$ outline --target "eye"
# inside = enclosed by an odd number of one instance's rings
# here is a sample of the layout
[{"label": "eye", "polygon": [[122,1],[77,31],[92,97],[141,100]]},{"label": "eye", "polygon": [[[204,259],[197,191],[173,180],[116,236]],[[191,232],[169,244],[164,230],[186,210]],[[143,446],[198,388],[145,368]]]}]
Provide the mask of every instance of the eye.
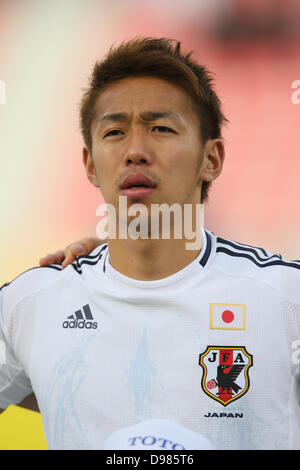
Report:
[{"label": "eye", "polygon": [[157,129],[160,131],[158,132],[166,133],[164,132],[169,132],[173,133],[175,132],[171,129],[165,126],[155,126],[151,129],[154,130],[152,129]]},{"label": "eye", "polygon": [[116,129],[114,130],[112,130],[108,132],[104,135],[104,138],[110,136],[120,135],[119,134],[119,133],[123,133],[123,131]]}]

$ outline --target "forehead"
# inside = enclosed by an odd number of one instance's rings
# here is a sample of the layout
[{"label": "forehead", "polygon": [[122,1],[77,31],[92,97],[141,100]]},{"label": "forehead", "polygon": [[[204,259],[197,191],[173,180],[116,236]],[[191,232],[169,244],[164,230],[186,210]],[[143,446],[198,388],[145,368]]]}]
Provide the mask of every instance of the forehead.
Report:
[{"label": "forehead", "polygon": [[131,77],[119,80],[110,84],[101,91],[95,103],[95,118],[105,113],[112,112],[128,112],[136,110],[142,112],[155,108],[158,111],[173,111],[179,114],[186,119],[190,118],[194,120],[196,113],[192,99],[188,93],[181,87],[165,80],[154,77]]}]

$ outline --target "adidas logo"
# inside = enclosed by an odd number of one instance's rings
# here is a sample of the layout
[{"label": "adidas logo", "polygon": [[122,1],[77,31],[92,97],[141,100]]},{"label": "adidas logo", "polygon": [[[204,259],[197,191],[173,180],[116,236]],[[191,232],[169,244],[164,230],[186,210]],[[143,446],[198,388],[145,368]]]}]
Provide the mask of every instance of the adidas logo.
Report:
[{"label": "adidas logo", "polygon": [[67,320],[63,322],[62,326],[65,328],[95,329],[98,327],[98,323],[94,321],[90,308],[88,304],[84,306],[83,305],[82,309],[75,311],[74,315],[70,315]]}]

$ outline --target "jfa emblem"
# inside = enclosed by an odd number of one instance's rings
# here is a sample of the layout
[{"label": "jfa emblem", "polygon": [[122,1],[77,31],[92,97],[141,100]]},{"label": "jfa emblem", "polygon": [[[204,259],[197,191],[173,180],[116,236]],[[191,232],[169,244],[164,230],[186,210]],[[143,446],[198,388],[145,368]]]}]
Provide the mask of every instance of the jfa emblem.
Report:
[{"label": "jfa emblem", "polygon": [[250,383],[248,373],[249,369],[253,364],[253,356],[247,352],[245,347],[227,346],[208,346],[206,350],[199,356],[199,365],[203,367],[202,387],[203,391],[210,397],[225,406],[244,395],[248,391]]}]

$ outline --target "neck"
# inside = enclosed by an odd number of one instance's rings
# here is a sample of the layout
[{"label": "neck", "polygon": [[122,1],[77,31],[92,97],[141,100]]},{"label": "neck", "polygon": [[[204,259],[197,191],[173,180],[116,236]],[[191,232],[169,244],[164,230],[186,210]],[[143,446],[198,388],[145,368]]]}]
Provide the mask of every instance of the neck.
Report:
[{"label": "neck", "polygon": [[146,281],[156,280],[164,278],[176,273],[192,262],[199,254],[201,250],[203,241],[201,236],[196,245],[195,249],[186,249],[187,245],[192,240],[182,239],[160,239],[156,240],[148,239],[139,239],[135,240],[129,239],[108,239],[110,263],[114,269],[127,276],[134,279]]}]

